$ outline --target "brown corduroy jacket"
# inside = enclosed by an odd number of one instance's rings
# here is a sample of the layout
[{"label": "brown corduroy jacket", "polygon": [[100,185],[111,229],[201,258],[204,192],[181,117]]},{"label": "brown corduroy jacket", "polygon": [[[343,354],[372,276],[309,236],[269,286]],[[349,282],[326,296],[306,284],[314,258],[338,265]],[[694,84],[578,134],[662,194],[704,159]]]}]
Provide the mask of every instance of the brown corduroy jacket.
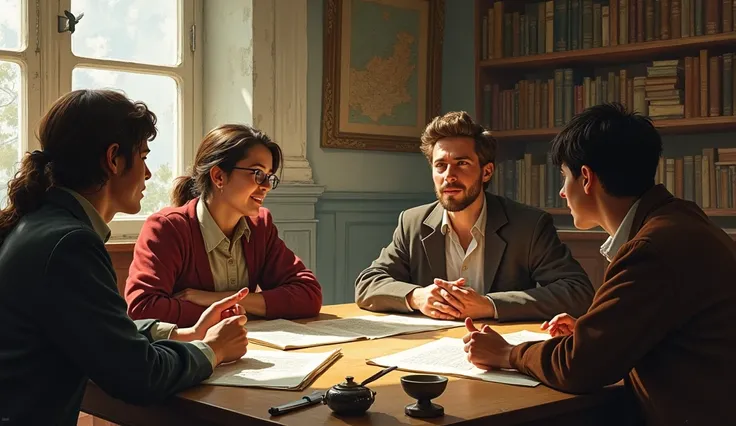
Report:
[{"label": "brown corduroy jacket", "polygon": [[617,382],[628,375],[628,383],[636,396],[649,425],[715,425],[732,423],[732,397],[736,376],[736,246],[724,231],[713,224],[696,204],[675,198],[660,184],[643,195],[637,209],[628,242],[620,248],[606,271],[604,283],[597,291],[590,309],[578,319],[572,335],[535,343],[526,343],[513,348],[510,363],[520,371],[536,377],[550,387],[573,393],[583,393]]}]

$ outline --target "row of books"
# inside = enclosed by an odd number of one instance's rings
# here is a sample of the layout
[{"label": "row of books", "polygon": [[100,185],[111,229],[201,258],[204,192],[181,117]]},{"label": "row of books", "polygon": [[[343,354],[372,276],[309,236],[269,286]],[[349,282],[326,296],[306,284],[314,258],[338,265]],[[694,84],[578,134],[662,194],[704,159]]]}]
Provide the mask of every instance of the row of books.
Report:
[{"label": "row of books", "polygon": [[[661,157],[654,182],[665,185],[672,194],[678,197],[695,202],[703,209],[736,209],[736,148],[704,148],[700,154],[677,157]],[[559,195],[563,180],[559,169],[552,164],[551,155],[534,155],[526,152],[522,158],[500,160],[496,162],[496,170],[490,182],[489,188],[491,192],[531,206],[543,208],[566,208],[566,203]]]},{"label": "row of books", "polygon": [[570,68],[554,69],[552,78],[523,79],[515,83],[511,89],[504,90],[499,83],[487,84],[483,87],[483,124],[497,131],[561,127],[570,121],[574,115],[591,106],[609,102],[619,102],[631,109],[657,120],[681,118],[736,115],[736,75],[733,71],[734,53],[708,57],[708,51],[702,49],[699,56],[673,60],[653,61],[648,66],[634,65],[619,69],[598,69],[585,76],[584,71]]},{"label": "row of books", "polygon": [[588,0],[552,0],[523,4],[523,11],[511,11],[521,8],[519,0],[495,1],[481,17],[481,60],[493,59],[630,44],[658,40],[666,40],[736,31],[736,0],[612,0],[608,1]]},{"label": "row of books", "polygon": [[736,183],[736,148],[705,148],[700,154],[677,157],[661,157],[657,173],[657,183],[664,184],[671,193],[677,197],[695,202],[703,209],[736,209],[735,201]]}]

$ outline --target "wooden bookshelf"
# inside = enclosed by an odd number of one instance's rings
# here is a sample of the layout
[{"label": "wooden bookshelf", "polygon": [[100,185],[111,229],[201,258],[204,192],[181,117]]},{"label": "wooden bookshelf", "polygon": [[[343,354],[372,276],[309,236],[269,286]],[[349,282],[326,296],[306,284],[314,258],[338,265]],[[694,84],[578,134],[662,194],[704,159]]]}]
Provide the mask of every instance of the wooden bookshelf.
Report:
[{"label": "wooden bookshelf", "polygon": [[644,62],[659,58],[690,54],[704,48],[731,47],[736,46],[736,32],[682,38],[671,40],[661,40],[562,52],[545,53],[541,54],[485,60],[480,60],[478,66],[483,70],[516,70],[562,67],[571,67],[589,65],[601,65],[623,63]]},{"label": "wooden bookshelf", "polygon": [[[604,102],[621,102],[628,108],[650,116],[662,135],[700,135],[736,132],[736,0],[674,0],[659,2],[643,0],[570,0],[566,2],[543,0],[475,0],[475,113],[477,120],[489,127],[499,142],[497,165],[491,190],[521,202],[542,208],[553,215],[570,215],[559,198],[560,177],[544,154],[540,142],[550,141],[572,117],[587,107]],[[657,171],[657,182],[665,184],[674,195],[702,203],[706,214],[713,217],[736,217],[736,143],[724,147],[723,140],[708,146],[696,137],[693,142],[667,138],[664,155]],[[661,5],[653,11],[649,5]],[[722,8],[729,3],[729,12]],[[696,4],[704,8],[696,11]]]},{"label": "wooden bookshelf", "polygon": [[[736,116],[722,116],[720,117],[702,117],[681,119],[659,120],[654,120],[654,123],[659,130],[660,134],[681,134],[704,133],[729,132],[736,132]],[[510,130],[506,131],[494,131],[493,134],[496,139],[500,141],[507,141],[512,140],[521,141],[548,140],[553,138],[561,129],[559,128],[539,128],[535,129]]]}]

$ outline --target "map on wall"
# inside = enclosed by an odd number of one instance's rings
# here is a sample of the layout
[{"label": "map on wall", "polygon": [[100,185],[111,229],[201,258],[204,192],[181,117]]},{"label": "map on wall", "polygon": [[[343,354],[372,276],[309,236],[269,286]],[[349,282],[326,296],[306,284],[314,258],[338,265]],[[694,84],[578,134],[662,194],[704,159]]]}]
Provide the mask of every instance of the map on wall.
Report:
[{"label": "map on wall", "polygon": [[426,0],[345,0],[342,19],[342,54],[340,86],[340,130],[358,133],[418,137],[426,123],[427,52],[428,4]]},{"label": "map on wall", "polygon": [[413,126],[417,120],[418,69],[420,17],[418,11],[388,5],[378,2],[353,0],[351,27],[350,89],[348,97],[349,113],[349,123],[378,124],[390,126]]}]

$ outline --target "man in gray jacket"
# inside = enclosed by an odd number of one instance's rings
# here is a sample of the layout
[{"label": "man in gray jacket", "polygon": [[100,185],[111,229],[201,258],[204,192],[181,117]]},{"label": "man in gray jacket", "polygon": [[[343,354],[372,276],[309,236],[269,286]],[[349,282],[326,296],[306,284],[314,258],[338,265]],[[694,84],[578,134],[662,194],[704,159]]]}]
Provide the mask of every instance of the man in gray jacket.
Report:
[{"label": "man in gray jacket", "polygon": [[356,303],[362,308],[374,311],[409,312],[417,310],[430,317],[439,319],[492,318],[503,321],[548,319],[559,313],[566,312],[574,316],[586,313],[595,291],[586,273],[558,237],[551,216],[547,212],[484,192],[494,171],[496,140],[481,125],[477,125],[466,112],[451,112],[433,120],[423,132],[421,148],[431,165],[435,190],[438,201],[401,212],[392,241],[369,267],[359,274],[356,281]]}]

